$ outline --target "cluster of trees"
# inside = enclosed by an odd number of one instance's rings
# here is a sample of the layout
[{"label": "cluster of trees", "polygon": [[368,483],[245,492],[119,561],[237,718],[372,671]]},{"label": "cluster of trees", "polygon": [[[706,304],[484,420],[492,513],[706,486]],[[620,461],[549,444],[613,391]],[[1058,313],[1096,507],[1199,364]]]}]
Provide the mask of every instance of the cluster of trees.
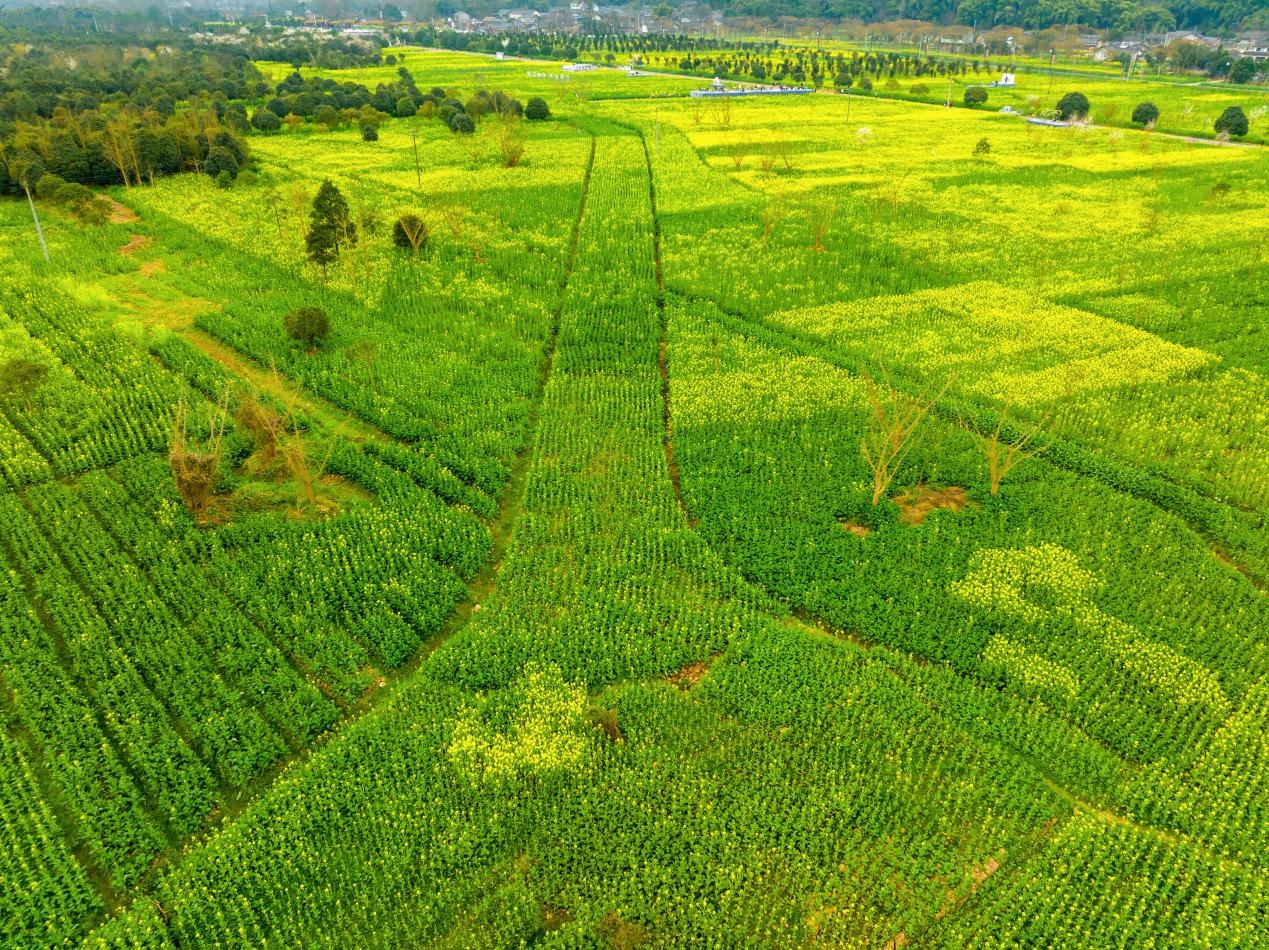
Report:
[{"label": "cluster of trees", "polygon": [[[1232,106],[1225,109],[1215,121],[1214,128],[1218,135],[1233,137],[1241,137],[1248,133],[1250,125],[1249,119],[1242,107]],[[1064,120],[1081,120],[1089,117],[1091,110],[1090,100],[1082,93],[1077,91],[1063,95],[1057,103],[1055,111],[1057,118]],[[1159,118],[1160,113],[1158,108],[1152,101],[1143,101],[1133,108],[1131,119],[1133,123],[1148,129],[1153,129]]]},{"label": "cluster of trees", "polygon": [[981,26],[1002,23],[1033,29],[1076,23],[1096,28],[1123,31],[1164,31],[1176,29],[1229,30],[1252,27],[1264,22],[1265,10],[1262,0],[734,0],[726,6],[728,14],[763,18],[790,17],[854,20],[869,22],[913,20]]},{"label": "cluster of trees", "polygon": [[[266,94],[270,88],[247,58],[239,52],[162,46],[136,47],[108,36],[97,43],[75,42],[70,52],[57,41],[33,45],[14,43],[4,49],[0,64],[0,193],[17,193],[51,175],[63,184],[94,185],[132,184],[183,171],[226,172],[232,179],[249,158],[242,134],[248,126],[244,100]],[[83,210],[92,210],[80,198],[72,202]],[[39,190],[52,195],[54,185]]]},{"label": "cluster of trees", "polygon": [[48,120],[20,121],[12,124],[6,134],[0,134],[0,194],[15,194],[36,186],[47,175],[57,176],[62,182],[101,186],[121,184],[129,186],[163,176],[188,171],[228,176],[232,180],[249,160],[248,147],[229,116],[236,114],[245,125],[245,112],[229,113],[219,101],[197,100],[188,103],[180,113],[166,118],[156,112],[128,106],[77,113],[60,106]]},{"label": "cluster of trees", "polygon": [[1250,57],[1233,58],[1229,51],[1223,48],[1212,49],[1202,43],[1179,41],[1170,44],[1162,50],[1163,59],[1175,70],[1185,72],[1200,71],[1214,78],[1228,78],[1230,82],[1237,84],[1250,83],[1262,68]]},{"label": "cluster of trees", "polygon": [[288,63],[296,69],[306,65],[324,69],[345,69],[363,66],[379,65],[382,40],[376,39],[373,43],[363,39],[350,40],[334,35],[324,35],[318,40],[307,36],[290,38],[286,41],[261,43],[251,54],[256,60],[279,63]]},{"label": "cluster of trees", "polygon": [[767,82],[809,83],[817,87],[830,84],[842,87],[883,78],[941,77],[975,75],[1001,68],[983,60],[932,56],[892,52],[830,52],[812,49],[793,49],[774,55],[760,51],[731,51],[704,55],[691,53],[682,57],[667,57],[662,60],[666,67],[699,74],[707,73],[734,79]]},{"label": "cluster of trees", "polygon": [[468,134],[475,131],[476,121],[487,115],[508,119],[516,119],[524,116],[526,110],[519,100],[501,91],[478,90],[465,102],[448,94],[438,87],[431,90],[431,94],[419,113],[427,118],[435,117],[455,133]]},{"label": "cluster of trees", "polygon": [[398,71],[398,80],[389,84],[380,84],[373,93],[363,84],[352,82],[340,82],[327,78],[304,78],[297,72],[290,75],[277,85],[273,96],[251,115],[250,126],[260,132],[276,132],[285,125],[294,126],[309,122],[331,128],[357,123],[364,129],[374,129],[388,116],[413,116],[426,97],[418,88],[408,70],[402,67]]},{"label": "cluster of trees", "polygon": [[176,47],[156,42],[138,45],[108,37],[91,45],[60,36],[50,36],[34,45],[14,42],[0,52],[0,123],[51,117],[59,107],[79,112],[129,105],[170,117],[180,102],[203,94],[225,102],[257,97],[268,92],[269,87],[243,50],[195,48],[187,43]]}]

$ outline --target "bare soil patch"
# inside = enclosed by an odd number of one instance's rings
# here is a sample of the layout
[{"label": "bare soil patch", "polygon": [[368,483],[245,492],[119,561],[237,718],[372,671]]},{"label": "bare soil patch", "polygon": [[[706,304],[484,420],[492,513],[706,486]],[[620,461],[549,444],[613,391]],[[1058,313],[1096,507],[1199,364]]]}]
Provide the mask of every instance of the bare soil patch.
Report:
[{"label": "bare soil patch", "polygon": [[666,677],[666,681],[683,690],[689,690],[698,684],[712,666],[717,659],[717,654],[703,661],[689,663],[676,672]]},{"label": "bare soil patch", "polygon": [[140,220],[138,216],[132,209],[112,198],[103,196],[103,199],[110,205],[111,211],[109,218],[109,222],[119,224],[130,223]]},{"label": "bare soil patch", "polygon": [[937,489],[924,485],[919,485],[894,496],[893,500],[898,504],[901,510],[900,520],[902,524],[913,526],[922,523],[931,512],[937,509],[943,509],[958,513],[968,507],[977,507],[963,487],[953,486]]},{"label": "bare soil patch", "polygon": [[872,533],[872,529],[855,521],[845,520],[840,523],[843,530],[859,537],[867,537]]},{"label": "bare soil patch", "polygon": [[150,238],[143,235],[133,235],[127,244],[119,248],[119,253],[124,255],[131,254],[147,246],[150,242]]},{"label": "bare soil patch", "polygon": [[164,262],[156,259],[142,263],[139,269],[140,274],[144,276],[151,276],[156,273],[161,273],[166,271],[166,266]]},{"label": "bare soil patch", "polygon": [[971,876],[974,882],[975,889],[985,881],[1000,868],[1000,860],[996,857],[992,857],[982,865],[971,870]]}]

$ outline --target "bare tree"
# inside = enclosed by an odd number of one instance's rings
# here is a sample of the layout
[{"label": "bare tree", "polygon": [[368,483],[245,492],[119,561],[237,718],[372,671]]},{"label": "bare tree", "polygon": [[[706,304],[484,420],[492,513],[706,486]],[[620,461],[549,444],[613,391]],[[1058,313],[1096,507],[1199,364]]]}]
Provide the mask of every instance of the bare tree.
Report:
[{"label": "bare tree", "polygon": [[119,170],[125,187],[141,183],[141,174],[134,139],[135,121],[129,112],[122,112],[106,123],[102,137],[102,150],[111,163]]},{"label": "bare tree", "polygon": [[761,213],[761,220],[763,229],[760,242],[764,245],[768,243],[777,226],[782,222],[787,212],[783,196],[779,195],[773,195],[768,200]]},{"label": "bare tree", "polygon": [[880,383],[869,374],[864,374],[870,407],[870,425],[860,444],[863,457],[873,479],[872,506],[876,506],[892,483],[912,446],[912,438],[921,422],[950,384],[930,399],[913,397],[895,388],[884,376]]},{"label": "bare tree", "polygon": [[749,149],[749,144],[742,139],[732,144],[729,149],[731,160],[735,170],[740,171],[742,168]]},{"label": "bare tree", "polygon": [[241,428],[249,432],[255,444],[256,450],[249,462],[261,472],[272,467],[277,457],[278,447],[286,431],[286,419],[265,406],[258,390],[251,386],[239,394],[235,421]]},{"label": "bare tree", "polygon": [[791,173],[796,169],[793,157],[793,153],[788,141],[783,135],[779,135],[773,142],[772,151],[773,155],[780,160],[780,162],[786,172]]},{"label": "bare tree", "polygon": [[400,213],[392,229],[392,240],[394,245],[403,249],[407,247],[412,251],[412,255],[417,259],[423,246],[428,242],[430,235],[430,228],[425,219],[418,213],[408,211]]},{"label": "bare tree", "polygon": [[297,184],[288,190],[287,195],[297,216],[297,232],[303,241],[303,236],[307,230],[306,216],[312,196],[309,190],[302,185]]},{"label": "bare tree", "polygon": [[214,492],[221,460],[225,413],[222,406],[213,414],[209,442],[201,451],[191,448],[187,428],[188,408],[183,398],[177,405],[173,419],[169,460],[179,494],[189,511],[200,521],[204,518]]},{"label": "bare tree", "polygon": [[1044,448],[1034,449],[1029,446],[1051,419],[1051,413],[1022,433],[1014,442],[1003,438],[1002,433],[1007,425],[1009,406],[1005,405],[999,414],[994,429],[989,429],[973,419],[967,421],[961,416],[961,424],[975,439],[987,462],[991,495],[998,495],[1000,484],[1019,463],[1040,453]]},{"label": "bare tree", "polygon": [[509,113],[502,118],[499,130],[498,141],[498,146],[504,168],[516,168],[522,159],[525,151],[526,134],[521,119],[513,114]]},{"label": "bare tree", "polygon": [[836,214],[836,203],[830,200],[816,205],[812,210],[811,217],[811,229],[813,240],[811,250],[819,252],[825,252],[827,248],[824,242],[833,224]]},{"label": "bare tree", "polygon": [[723,128],[729,128],[732,120],[732,106],[730,98],[726,96],[721,96],[716,101],[715,111],[718,124]]},{"label": "bare tree", "polygon": [[446,204],[440,208],[441,217],[452,238],[456,241],[462,237],[465,228],[468,211],[465,207],[453,204]]}]

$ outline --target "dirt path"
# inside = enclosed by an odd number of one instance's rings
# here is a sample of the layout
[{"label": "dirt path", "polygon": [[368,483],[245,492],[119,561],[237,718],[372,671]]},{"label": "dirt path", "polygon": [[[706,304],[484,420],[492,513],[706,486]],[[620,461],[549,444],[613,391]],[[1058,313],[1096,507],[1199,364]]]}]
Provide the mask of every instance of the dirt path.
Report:
[{"label": "dirt path", "polygon": [[355,443],[397,441],[394,437],[373,426],[350,412],[330,402],[295,383],[278,371],[267,369],[210,334],[191,324],[185,327],[172,328],[189,342],[232,374],[244,380],[255,388],[271,395],[284,406],[293,407],[305,416],[311,427],[327,433],[338,434]]},{"label": "dirt path", "polygon": [[659,316],[660,334],[658,349],[658,367],[661,384],[660,388],[663,407],[663,444],[667,467],[675,500],[688,526],[695,529],[699,519],[694,519],[683,499],[680,473],[675,456],[672,437],[672,421],[670,385],[668,370],[668,325],[661,253],[660,219],[657,210],[654,174],[646,137],[639,131],[639,139],[644,152],[648,181],[650,208],[653,226],[654,265],[657,288],[656,302]]}]

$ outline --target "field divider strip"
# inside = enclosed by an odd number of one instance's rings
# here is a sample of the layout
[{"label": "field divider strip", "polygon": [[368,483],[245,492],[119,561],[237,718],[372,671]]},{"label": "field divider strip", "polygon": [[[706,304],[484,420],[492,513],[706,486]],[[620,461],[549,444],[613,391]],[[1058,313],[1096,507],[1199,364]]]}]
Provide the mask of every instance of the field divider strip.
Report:
[{"label": "field divider strip", "polygon": [[694,518],[683,499],[680,474],[675,455],[673,443],[673,423],[668,362],[668,320],[662,262],[660,217],[657,208],[655,178],[646,136],[641,128],[630,127],[638,134],[643,151],[648,180],[649,198],[653,229],[653,247],[656,283],[657,287],[656,302],[659,323],[658,366],[662,404],[663,444],[667,468],[675,501],[687,525],[694,529],[699,520]]}]

